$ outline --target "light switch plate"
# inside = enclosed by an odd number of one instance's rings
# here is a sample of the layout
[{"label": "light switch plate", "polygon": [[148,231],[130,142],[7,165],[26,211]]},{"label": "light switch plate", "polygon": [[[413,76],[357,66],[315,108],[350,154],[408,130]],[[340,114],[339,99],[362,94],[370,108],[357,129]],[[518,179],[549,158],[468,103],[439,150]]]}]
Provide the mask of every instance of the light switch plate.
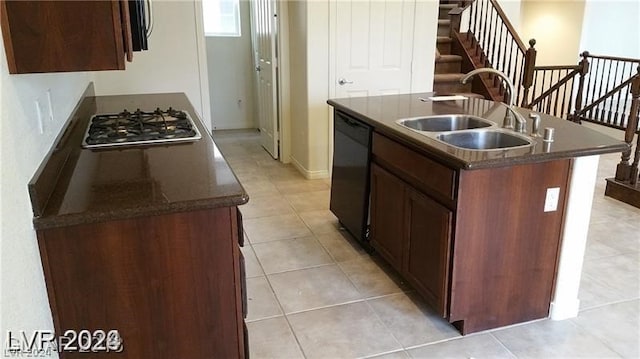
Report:
[{"label": "light switch plate", "polygon": [[552,188],[548,188],[546,192],[545,204],[544,207],[544,212],[552,212],[557,210],[558,205],[560,188],[558,187],[554,187]]}]

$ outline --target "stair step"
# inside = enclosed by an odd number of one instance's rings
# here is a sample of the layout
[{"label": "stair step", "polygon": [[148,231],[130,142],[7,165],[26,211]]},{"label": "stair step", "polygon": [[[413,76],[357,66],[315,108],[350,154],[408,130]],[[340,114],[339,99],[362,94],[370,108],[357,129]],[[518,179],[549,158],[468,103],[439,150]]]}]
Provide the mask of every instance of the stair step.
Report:
[{"label": "stair step", "polygon": [[437,74],[461,73],[461,61],[456,61],[458,62],[436,62],[435,65],[434,73]]},{"label": "stair step", "polygon": [[460,73],[461,71],[462,56],[457,55],[445,54],[440,54],[435,61],[435,69],[434,73],[439,74]]},{"label": "stair step", "polygon": [[434,77],[434,83],[453,82],[457,82],[459,83],[461,78],[465,75],[461,73],[447,73],[445,74],[435,74]]},{"label": "stair step", "polygon": [[439,19],[438,21],[437,32],[437,36],[449,36],[450,32],[450,20],[446,19]]},{"label": "stair step", "polygon": [[439,58],[436,61],[436,63],[441,62],[455,62],[462,61],[462,56],[457,55],[445,54],[441,54]]},{"label": "stair step", "polygon": [[448,14],[452,9],[457,8],[457,5],[455,4],[440,4],[439,7],[439,14],[438,18],[443,19],[449,19]]},{"label": "stair step", "polygon": [[450,37],[444,36],[439,36],[438,35],[436,44],[438,51],[442,54],[450,54],[451,52],[451,48],[452,40]]},{"label": "stair step", "polygon": [[433,89],[437,94],[465,93],[471,93],[471,82],[464,85],[457,82],[435,82],[434,80]]}]

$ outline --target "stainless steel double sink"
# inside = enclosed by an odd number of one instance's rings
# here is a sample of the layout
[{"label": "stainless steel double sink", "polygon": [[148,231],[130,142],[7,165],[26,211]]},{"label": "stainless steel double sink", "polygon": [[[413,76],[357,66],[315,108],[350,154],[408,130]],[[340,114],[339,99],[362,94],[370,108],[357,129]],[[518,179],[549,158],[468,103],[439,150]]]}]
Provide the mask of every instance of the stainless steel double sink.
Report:
[{"label": "stainless steel double sink", "polygon": [[455,114],[456,115],[440,115],[400,119],[395,122],[401,126],[435,139],[448,145],[468,150],[477,150],[481,151],[494,150],[500,150],[531,146],[533,143],[528,137],[509,130],[498,128],[494,122],[476,116]]}]

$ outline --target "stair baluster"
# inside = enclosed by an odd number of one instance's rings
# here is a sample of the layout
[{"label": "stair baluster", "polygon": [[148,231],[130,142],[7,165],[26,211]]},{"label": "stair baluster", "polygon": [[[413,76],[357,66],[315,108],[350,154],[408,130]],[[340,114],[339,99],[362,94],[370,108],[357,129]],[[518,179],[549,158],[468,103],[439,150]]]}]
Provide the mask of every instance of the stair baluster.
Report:
[{"label": "stair baluster", "polygon": [[[625,142],[631,145],[635,135],[638,131],[638,113],[640,110],[640,66],[638,66],[637,73],[631,84],[631,88],[630,92],[632,96],[632,100],[630,114],[625,133]],[[615,180],[624,182],[629,181],[634,186],[638,179],[638,165],[640,158],[640,142],[638,142],[635,149],[633,162],[630,166],[629,162],[632,152],[631,147],[626,151],[622,153],[621,160],[616,169]]]}]

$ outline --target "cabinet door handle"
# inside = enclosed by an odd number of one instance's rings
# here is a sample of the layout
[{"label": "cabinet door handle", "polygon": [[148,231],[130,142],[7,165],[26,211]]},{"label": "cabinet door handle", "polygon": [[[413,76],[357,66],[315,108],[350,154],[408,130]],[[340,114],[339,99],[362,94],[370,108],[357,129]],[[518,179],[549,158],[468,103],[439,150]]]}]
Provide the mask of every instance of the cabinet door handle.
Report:
[{"label": "cabinet door handle", "polygon": [[241,292],[242,310],[243,318],[246,318],[248,314],[248,301],[247,294],[246,273],[245,260],[241,251],[239,256],[240,262]]}]

